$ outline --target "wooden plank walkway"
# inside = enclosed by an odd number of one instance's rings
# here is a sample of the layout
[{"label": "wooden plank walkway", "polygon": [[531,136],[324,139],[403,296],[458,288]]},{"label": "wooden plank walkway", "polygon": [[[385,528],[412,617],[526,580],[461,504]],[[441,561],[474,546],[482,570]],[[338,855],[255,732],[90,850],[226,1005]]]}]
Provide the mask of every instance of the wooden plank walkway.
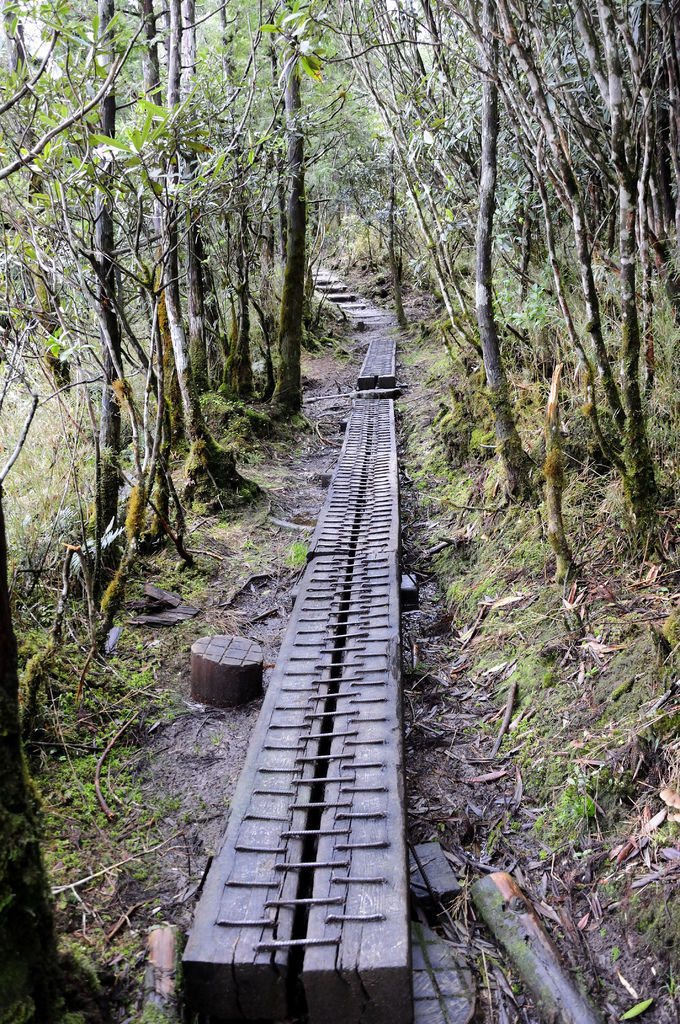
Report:
[{"label": "wooden plank walkway", "polygon": [[393,402],[363,399],[354,404],[340,458],[310,546],[309,559],[232,804],[224,843],[209,872],[183,960],[189,1006],[219,1020],[279,1020],[304,1013],[311,1024],[411,1024],[413,1015],[403,774],[399,632],[399,502]]}]

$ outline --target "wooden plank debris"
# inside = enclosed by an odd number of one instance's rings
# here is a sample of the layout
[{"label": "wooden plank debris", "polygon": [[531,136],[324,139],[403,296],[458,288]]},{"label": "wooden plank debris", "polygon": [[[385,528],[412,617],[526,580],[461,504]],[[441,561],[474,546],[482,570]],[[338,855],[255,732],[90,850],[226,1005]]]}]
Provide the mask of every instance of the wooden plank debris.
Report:
[{"label": "wooden plank debris", "polygon": [[412,926],[414,1024],[470,1024],[476,1007],[476,990],[471,971],[460,964],[451,945],[439,937],[425,925],[413,921]]}]

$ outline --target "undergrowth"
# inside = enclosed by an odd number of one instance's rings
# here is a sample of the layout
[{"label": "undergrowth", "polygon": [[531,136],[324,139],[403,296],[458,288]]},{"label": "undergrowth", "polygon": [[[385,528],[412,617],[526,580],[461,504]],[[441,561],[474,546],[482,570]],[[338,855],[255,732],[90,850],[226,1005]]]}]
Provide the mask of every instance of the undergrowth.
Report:
[{"label": "undergrowth", "polygon": [[[401,403],[406,469],[429,520],[418,544],[425,565],[435,572],[444,614],[451,623],[451,659],[461,647],[470,655],[466,678],[475,683],[502,669],[491,691],[501,714],[512,682],[517,686],[510,725],[500,752],[511,750],[522,778],[525,796],[535,808],[534,841],[545,852],[571,848],[576,856],[590,857],[593,849],[616,850],[631,837],[644,838],[646,823],[664,807],[658,795],[664,785],[679,785],[680,701],[669,688],[677,668],[674,609],[680,578],[675,559],[675,515],[672,507],[661,511],[669,560],[662,564],[649,562],[629,542],[621,482],[594,445],[577,397],[570,390],[564,397],[563,433],[567,468],[562,511],[577,566],[564,585],[554,584],[554,559],[547,544],[539,473],[535,505],[508,503],[502,493],[502,475],[478,367],[459,357],[443,359],[436,330],[423,330],[408,342],[408,373],[420,381]],[[639,894],[631,887],[635,874],[603,868],[603,874],[645,944],[677,965],[676,949],[680,947],[680,917],[674,903],[665,910],[668,887],[652,887]],[[548,385],[540,367],[511,371],[519,413],[520,433],[536,467],[543,465],[543,421]],[[678,844],[680,825],[664,822],[645,840],[651,851]],[[669,421],[677,428],[677,402],[669,419],[650,424],[654,446],[667,451]],[[498,729],[498,719],[479,724],[477,740],[492,742]],[[670,367],[654,401],[665,404],[677,370]],[[666,487],[676,482],[674,455],[661,470]],[[428,547],[446,539],[448,545],[431,557]],[[671,694],[660,711],[656,705],[666,692]],[[664,628],[670,642],[659,647]]]}]

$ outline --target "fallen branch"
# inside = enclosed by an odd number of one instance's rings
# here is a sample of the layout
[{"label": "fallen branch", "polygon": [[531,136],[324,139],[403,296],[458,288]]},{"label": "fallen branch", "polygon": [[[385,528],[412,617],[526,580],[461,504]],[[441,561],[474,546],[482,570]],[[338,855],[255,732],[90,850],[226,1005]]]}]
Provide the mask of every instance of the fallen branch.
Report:
[{"label": "fallen branch", "polygon": [[506,706],[504,717],[498,734],[491,753],[491,757],[495,757],[499,750],[504,736],[508,729],[512,716],[517,689],[517,682],[513,680],[511,684]]},{"label": "fallen branch", "polygon": [[304,525],[292,523],[287,521],[271,517],[270,522],[282,528],[304,532],[313,529],[313,527],[309,525]]},{"label": "fallen branch", "polygon": [[467,530],[461,529],[453,537],[449,537],[430,548],[427,548],[423,553],[423,558],[430,558],[434,555],[437,555],[446,548],[458,547],[458,545],[468,540]]},{"label": "fallen branch", "polygon": [[117,741],[138,716],[140,711],[137,711],[117,732],[106,747],[96,765],[94,782],[95,790],[99,804],[109,820],[111,820],[115,817],[115,813],[110,809],[103,796],[100,786],[100,777],[101,769],[106,758]]},{"label": "fallen branch", "polygon": [[536,1007],[543,1021],[551,1024],[603,1024],[599,1013],[579,990],[559,962],[557,951],[520,889],[510,875],[504,872],[498,872],[480,879],[471,886],[472,899],[487,925],[503,948],[536,1000]]}]

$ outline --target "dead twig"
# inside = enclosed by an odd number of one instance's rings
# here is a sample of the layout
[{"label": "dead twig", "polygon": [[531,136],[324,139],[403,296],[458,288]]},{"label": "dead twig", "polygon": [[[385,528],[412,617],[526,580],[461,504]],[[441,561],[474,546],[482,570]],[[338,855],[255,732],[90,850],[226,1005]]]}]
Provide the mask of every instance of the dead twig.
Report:
[{"label": "dead twig", "polygon": [[137,711],[127,720],[110,741],[103,752],[97,763],[94,781],[95,790],[99,804],[109,820],[113,819],[115,815],[106,802],[101,791],[100,780],[101,769],[107,756],[117,741],[127,729],[138,717],[140,711]]},{"label": "dead twig", "polygon": [[129,863],[134,862],[157,851],[167,845],[182,833],[179,832],[174,834],[167,839],[153,847],[136,855],[128,857],[109,866],[105,867],[74,882],[60,886],[52,887],[52,895],[58,895],[68,890],[73,890],[125,865]]},{"label": "dead twig", "polygon": [[84,682],[88,672],[92,659],[97,652],[97,646],[93,644],[90,649],[80,676],[75,698],[76,707],[78,707],[80,704]]},{"label": "dead twig", "polygon": [[145,905],[143,901],[135,904],[122,914],[118,920],[105,936],[105,941],[107,944],[111,942],[116,935],[123,927],[126,923],[130,927],[130,916],[138,909]]}]

